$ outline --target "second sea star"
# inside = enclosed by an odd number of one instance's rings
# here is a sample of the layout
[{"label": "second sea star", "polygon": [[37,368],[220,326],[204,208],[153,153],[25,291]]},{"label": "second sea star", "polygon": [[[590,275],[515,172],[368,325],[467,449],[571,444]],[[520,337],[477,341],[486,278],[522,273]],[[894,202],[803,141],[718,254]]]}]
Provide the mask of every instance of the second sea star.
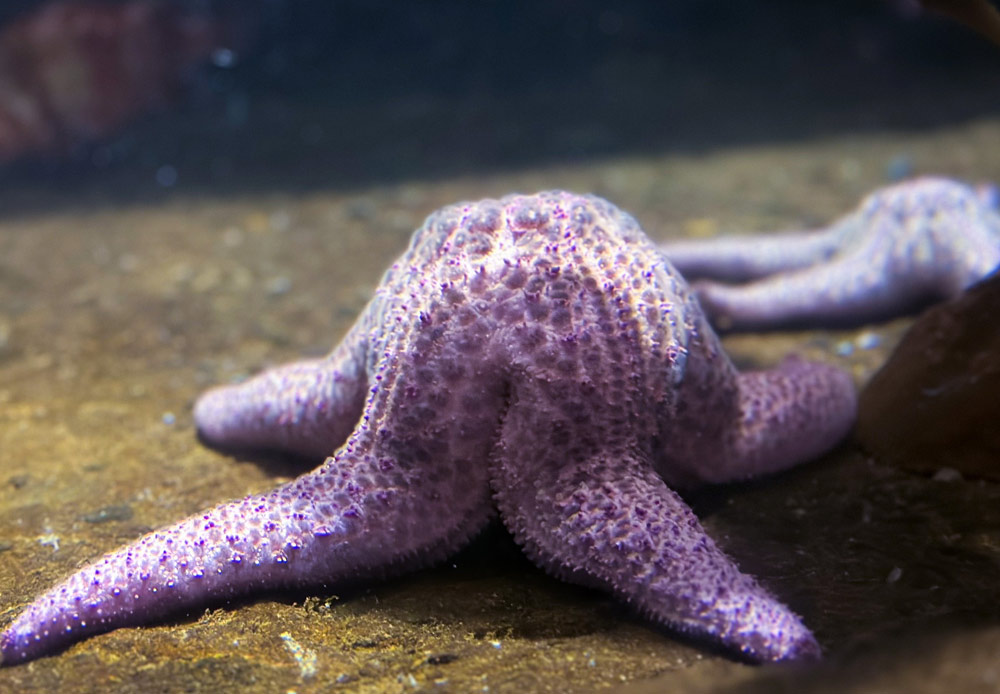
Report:
[{"label": "second sea star", "polygon": [[[878,190],[866,197],[855,211],[820,230],[699,240],[682,239],[663,244],[660,249],[688,279],[708,278],[694,284],[704,310],[719,328],[738,330],[768,329],[793,324],[855,324],[891,317],[935,300],[953,297],[1000,266],[1000,214],[997,209],[997,190],[990,186],[975,188],[946,178],[924,177]],[[711,280],[752,281],[734,285]]]}]

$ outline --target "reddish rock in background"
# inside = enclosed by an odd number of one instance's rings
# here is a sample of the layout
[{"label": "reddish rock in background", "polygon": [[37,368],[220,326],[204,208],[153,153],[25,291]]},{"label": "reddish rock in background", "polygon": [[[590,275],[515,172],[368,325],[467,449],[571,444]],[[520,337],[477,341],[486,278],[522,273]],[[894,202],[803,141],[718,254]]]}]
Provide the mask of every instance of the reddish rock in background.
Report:
[{"label": "reddish rock in background", "polygon": [[917,471],[932,473],[948,467],[967,475],[1000,479],[1000,298],[1000,272],[996,272],[954,300],[929,309],[912,326],[882,369],[877,372],[860,396],[857,432],[862,446],[880,461]]},{"label": "reddish rock in background", "polygon": [[124,123],[149,110],[166,105],[176,98],[187,72],[210,56],[226,27],[210,14],[189,12],[156,0],[133,0],[125,3],[56,1],[47,3],[4,25],[0,33],[0,164],[32,152],[60,153],[81,142],[108,135]]}]

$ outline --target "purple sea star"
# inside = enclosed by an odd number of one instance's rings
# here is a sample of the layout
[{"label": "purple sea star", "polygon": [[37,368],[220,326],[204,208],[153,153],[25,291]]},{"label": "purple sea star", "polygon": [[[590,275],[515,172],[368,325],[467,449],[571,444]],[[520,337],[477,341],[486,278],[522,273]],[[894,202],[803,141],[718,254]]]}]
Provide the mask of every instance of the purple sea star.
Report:
[{"label": "purple sea star", "polygon": [[195,419],[203,440],[220,447],[278,449],[318,457],[334,452],[319,468],[271,492],[225,504],[144,537],[84,568],[30,604],[0,637],[0,653],[5,664],[28,660],[95,633],[257,590],[287,586],[328,584],[414,569],[450,555],[482,529],[496,510],[531,559],[566,580],[605,588],[659,622],[721,643],[757,661],[818,657],[820,647],[798,617],[723,555],[672,487],[745,478],[786,468],[828,450],[847,432],[855,415],[855,394],[849,376],[835,368],[791,358],[771,371],[737,373],[688,288],[631,217],[600,198],[553,192],[449,206],[430,216],[402,257],[392,266],[357,323],[330,356],[270,370],[243,384],[210,390],[195,405]]},{"label": "purple sea star", "polygon": [[1000,266],[1000,215],[997,210],[997,190],[992,187],[973,188],[949,179],[925,177],[877,190],[862,201],[856,210],[825,229],[754,236],[737,236],[703,240],[678,240],[661,245],[661,250],[688,279],[703,277],[733,281],[757,280],[741,286],[703,280],[693,285],[704,310],[717,327],[734,330],[771,328],[794,323],[856,324],[904,312],[933,300],[952,297]]}]

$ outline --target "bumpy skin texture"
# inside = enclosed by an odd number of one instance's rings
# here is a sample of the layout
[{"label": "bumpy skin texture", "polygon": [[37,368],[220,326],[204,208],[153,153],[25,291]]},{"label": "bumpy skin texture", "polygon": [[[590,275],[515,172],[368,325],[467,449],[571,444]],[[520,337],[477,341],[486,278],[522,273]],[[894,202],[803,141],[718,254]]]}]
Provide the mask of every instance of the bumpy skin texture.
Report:
[{"label": "bumpy skin texture", "polygon": [[318,457],[334,451],[319,468],[270,493],[228,503],[144,537],[83,569],[32,603],[0,637],[4,664],[34,658],[87,635],[263,588],[340,582],[422,567],[455,551],[485,525],[495,510],[535,562],[565,579],[607,589],[659,622],[719,642],[757,661],[818,657],[819,646],[797,617],[722,554],[672,487],[744,478],[785,468],[828,450],[846,433],[855,416],[855,393],[847,375],[833,367],[790,359],[773,371],[739,374],[724,353],[685,283],[630,217],[600,198],[551,192],[447,207],[429,217],[399,261],[392,266],[357,324],[327,358],[281,367],[242,384],[208,391],[196,404],[195,417],[202,439],[221,448],[274,448]]},{"label": "bumpy skin texture", "polygon": [[878,190],[864,199],[856,210],[823,230],[701,240],[678,240],[659,247],[688,279],[703,277],[729,281],[755,281],[735,286],[707,280],[693,284],[703,308],[717,327],[736,330],[763,329],[798,323],[825,324],[856,324],[901,313],[931,301],[953,297],[1000,266],[1000,215],[997,210],[997,190],[991,186],[977,189],[949,179],[925,177]]}]

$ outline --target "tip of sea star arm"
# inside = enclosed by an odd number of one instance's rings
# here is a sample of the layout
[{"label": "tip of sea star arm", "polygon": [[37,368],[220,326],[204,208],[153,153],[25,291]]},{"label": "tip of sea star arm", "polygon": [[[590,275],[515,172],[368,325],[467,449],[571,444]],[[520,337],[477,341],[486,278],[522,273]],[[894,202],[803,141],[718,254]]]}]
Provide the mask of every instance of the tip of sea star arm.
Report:
[{"label": "tip of sea star arm", "polygon": [[791,661],[802,662],[817,661],[822,658],[822,650],[819,644],[811,633],[800,625],[798,629],[793,629],[792,633],[778,632],[766,637],[762,637],[759,643],[752,642],[743,648],[744,654],[753,661],[758,663],[771,662],[787,662]]},{"label": "tip of sea star arm", "polygon": [[745,583],[751,591],[751,596],[743,606],[732,611],[730,623],[735,633],[729,634],[728,642],[738,644],[743,655],[754,662],[815,661],[822,658],[822,649],[810,630],[794,612],[774,598],[751,579]]},{"label": "tip of sea star arm", "polygon": [[752,664],[783,662],[814,662],[822,659],[822,648],[812,633],[795,613],[754,584],[756,594],[751,601],[739,608],[727,604],[705,605],[704,612],[694,619],[689,616],[678,621],[657,612],[656,608],[641,610],[655,621],[682,634],[697,644],[708,645],[719,653]]}]

